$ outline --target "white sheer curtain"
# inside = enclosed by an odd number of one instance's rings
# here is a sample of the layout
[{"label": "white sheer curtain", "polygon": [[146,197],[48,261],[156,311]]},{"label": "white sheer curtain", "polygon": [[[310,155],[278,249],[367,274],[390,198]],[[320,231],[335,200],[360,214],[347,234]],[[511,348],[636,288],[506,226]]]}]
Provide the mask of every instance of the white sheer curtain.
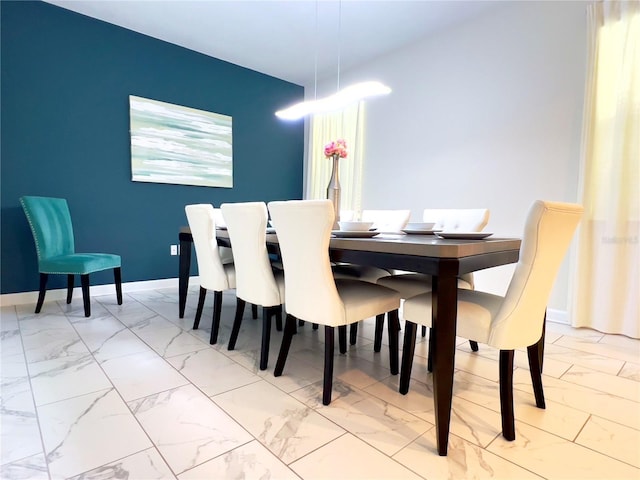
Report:
[{"label": "white sheer curtain", "polygon": [[364,101],[347,107],[341,111],[314,115],[311,119],[309,149],[308,155],[309,161],[306,198],[313,199],[324,199],[331,174],[332,162],[324,156],[324,145],[341,138],[346,140],[348,151],[348,157],[340,160],[341,210],[361,211],[362,186],[364,130]]},{"label": "white sheer curtain", "polygon": [[640,3],[636,0],[625,2],[607,0],[588,6],[589,56],[585,108],[581,178],[582,202],[585,207],[585,215],[580,228],[574,294],[572,325],[590,327],[606,333],[622,334],[640,339],[640,313],[639,309],[640,283]]}]

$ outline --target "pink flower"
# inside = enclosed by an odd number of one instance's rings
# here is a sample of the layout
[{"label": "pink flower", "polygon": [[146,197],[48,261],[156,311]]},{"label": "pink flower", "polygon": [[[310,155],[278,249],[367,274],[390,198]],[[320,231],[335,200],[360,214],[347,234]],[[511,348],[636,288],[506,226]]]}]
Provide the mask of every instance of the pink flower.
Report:
[{"label": "pink flower", "polygon": [[338,139],[327,144],[324,148],[324,152],[325,156],[329,158],[333,156],[333,155],[337,155],[341,158],[346,158],[348,153],[347,148],[346,141],[343,139]]}]

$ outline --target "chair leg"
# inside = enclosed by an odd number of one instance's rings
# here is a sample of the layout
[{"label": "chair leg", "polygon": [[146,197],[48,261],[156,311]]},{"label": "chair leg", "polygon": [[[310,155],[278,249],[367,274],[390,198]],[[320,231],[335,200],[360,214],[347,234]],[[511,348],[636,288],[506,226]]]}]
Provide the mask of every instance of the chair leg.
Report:
[{"label": "chair leg", "polygon": [[85,317],[90,317],[91,313],[90,300],[89,277],[88,273],[81,276],[81,285],[83,300],[84,309],[84,313]]},{"label": "chair leg", "polygon": [[473,352],[477,352],[479,349],[478,343],[477,342],[473,340],[469,340],[470,347]]},{"label": "chair leg", "polygon": [[282,375],[284,367],[291,343],[294,334],[296,330],[296,318],[289,314],[286,315],[286,316],[282,341],[273,376],[278,377]]},{"label": "chair leg", "polygon": [[258,318],[258,306],[254,304],[252,304],[252,319],[254,319],[254,320]]},{"label": "chair leg", "polygon": [[546,407],[541,375],[541,367],[539,353],[540,349],[539,344],[544,342],[544,338],[541,338],[537,343],[527,347],[527,352],[529,361],[530,373],[537,407],[544,410]]},{"label": "chair leg", "polygon": [[44,300],[46,292],[46,287],[48,278],[48,274],[44,273],[40,273],[40,277],[39,292],[38,298],[36,306],[35,313],[40,313]]},{"label": "chair leg", "polygon": [[349,332],[350,336],[349,341],[350,345],[356,345],[358,326],[359,322],[355,322],[350,325],[350,330]]},{"label": "chair leg", "polygon": [[388,334],[389,344],[390,366],[391,375],[397,375],[399,368],[398,361],[399,349],[398,342],[399,320],[398,310],[394,310],[387,313],[388,321]]},{"label": "chair leg", "polygon": [[422,328],[421,334],[424,339],[425,335],[426,337],[427,327],[423,325]]},{"label": "chair leg", "polygon": [[[428,372],[433,372],[433,365],[432,358],[433,354],[432,353],[435,347],[434,342],[434,336],[433,336],[431,328],[429,328],[428,350],[427,364],[427,368]],[[425,327],[423,326],[423,328],[427,328]]]},{"label": "chair leg", "polygon": [[194,321],[193,330],[198,329],[203,309],[207,291],[208,290],[200,286],[198,304]]},{"label": "chair leg", "polygon": [[399,388],[399,392],[404,395],[408,393],[413,360],[414,356],[417,326],[416,324],[407,320],[405,323],[405,329],[400,377]]},{"label": "chair leg", "polygon": [[277,307],[276,314],[276,329],[277,331],[281,331],[283,330],[282,311],[283,313],[282,305],[281,305]]},{"label": "chair leg", "polygon": [[73,274],[68,274],[67,277],[67,293],[66,304],[70,304],[72,300],[74,284],[74,279],[75,275]]},{"label": "chair leg", "polygon": [[318,330],[318,325],[317,323],[313,323],[312,325],[312,329],[314,330]]},{"label": "chair leg", "polygon": [[499,356],[499,382],[502,426],[502,431],[503,435],[507,440],[511,441],[515,440],[515,425],[513,399],[513,372],[514,350],[501,350]]},{"label": "chair leg", "polygon": [[118,268],[114,268],[114,278],[116,290],[117,301],[118,305],[122,305],[123,301],[122,292],[122,290],[121,267],[116,267]]},{"label": "chair leg", "polygon": [[341,354],[345,354],[347,350],[346,328],[346,324],[338,327],[339,345],[339,350]]},{"label": "chair leg", "polygon": [[539,358],[540,374],[543,370],[544,350],[545,346],[546,324],[546,319],[547,315],[545,310],[542,328],[542,333],[540,341],[538,343],[538,354]]},{"label": "chair leg", "polygon": [[236,312],[231,334],[228,346],[228,350],[234,350],[237,339],[241,325],[245,307],[246,303],[245,301],[238,297],[237,296],[237,301]]},{"label": "chair leg", "polygon": [[384,314],[376,316],[375,326],[374,343],[374,352],[380,352],[381,348],[382,340],[382,335],[384,324]]},{"label": "chair leg", "polygon": [[211,334],[210,339],[210,344],[216,344],[217,342],[220,320],[221,315],[222,299],[222,291],[214,291],[214,302],[213,317]]},{"label": "chair leg", "polygon": [[[332,391],[333,370],[334,358],[334,327],[329,326],[325,326],[325,355],[324,362],[323,385],[323,397],[322,401],[323,405],[329,405],[331,401]],[[346,329],[345,331],[345,342],[346,340]]]},{"label": "chair leg", "polygon": [[263,321],[262,332],[261,345],[260,362],[259,366],[260,370],[266,370],[268,364],[269,352],[270,337],[271,325],[271,317],[275,315],[277,311],[276,310],[277,307],[268,307],[270,308],[263,307]]}]

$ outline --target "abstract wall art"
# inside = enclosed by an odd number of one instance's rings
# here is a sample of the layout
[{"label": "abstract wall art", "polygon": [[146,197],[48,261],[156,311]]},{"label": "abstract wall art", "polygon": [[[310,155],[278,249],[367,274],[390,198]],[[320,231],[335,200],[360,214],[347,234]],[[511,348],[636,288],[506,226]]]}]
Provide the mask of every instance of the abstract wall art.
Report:
[{"label": "abstract wall art", "polygon": [[130,120],[132,181],[231,188],[233,188],[232,121],[233,117],[130,95]]}]

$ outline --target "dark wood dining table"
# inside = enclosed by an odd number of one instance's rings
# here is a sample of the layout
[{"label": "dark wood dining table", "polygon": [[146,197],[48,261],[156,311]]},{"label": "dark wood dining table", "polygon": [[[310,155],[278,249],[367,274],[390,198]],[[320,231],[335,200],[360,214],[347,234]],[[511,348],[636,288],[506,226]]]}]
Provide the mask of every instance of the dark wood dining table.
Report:
[{"label": "dark wood dining table", "polygon": [[[388,235],[383,234],[370,238],[330,238],[330,258],[336,262],[344,262],[428,274],[432,276],[432,291],[433,301],[431,334],[435,338],[432,360],[433,370],[433,389],[437,438],[437,448],[439,455],[447,455],[448,440],[451,412],[455,349],[457,305],[457,279],[460,275],[492,267],[518,262],[521,240],[516,238],[497,238],[492,236],[482,240],[441,239],[432,235]],[[179,284],[179,313],[181,319],[184,315],[190,268],[192,239],[189,227],[181,227],[179,234],[180,249]],[[218,245],[230,246],[228,234],[225,230],[217,230]],[[267,233],[267,244],[277,248],[277,235]]]}]

